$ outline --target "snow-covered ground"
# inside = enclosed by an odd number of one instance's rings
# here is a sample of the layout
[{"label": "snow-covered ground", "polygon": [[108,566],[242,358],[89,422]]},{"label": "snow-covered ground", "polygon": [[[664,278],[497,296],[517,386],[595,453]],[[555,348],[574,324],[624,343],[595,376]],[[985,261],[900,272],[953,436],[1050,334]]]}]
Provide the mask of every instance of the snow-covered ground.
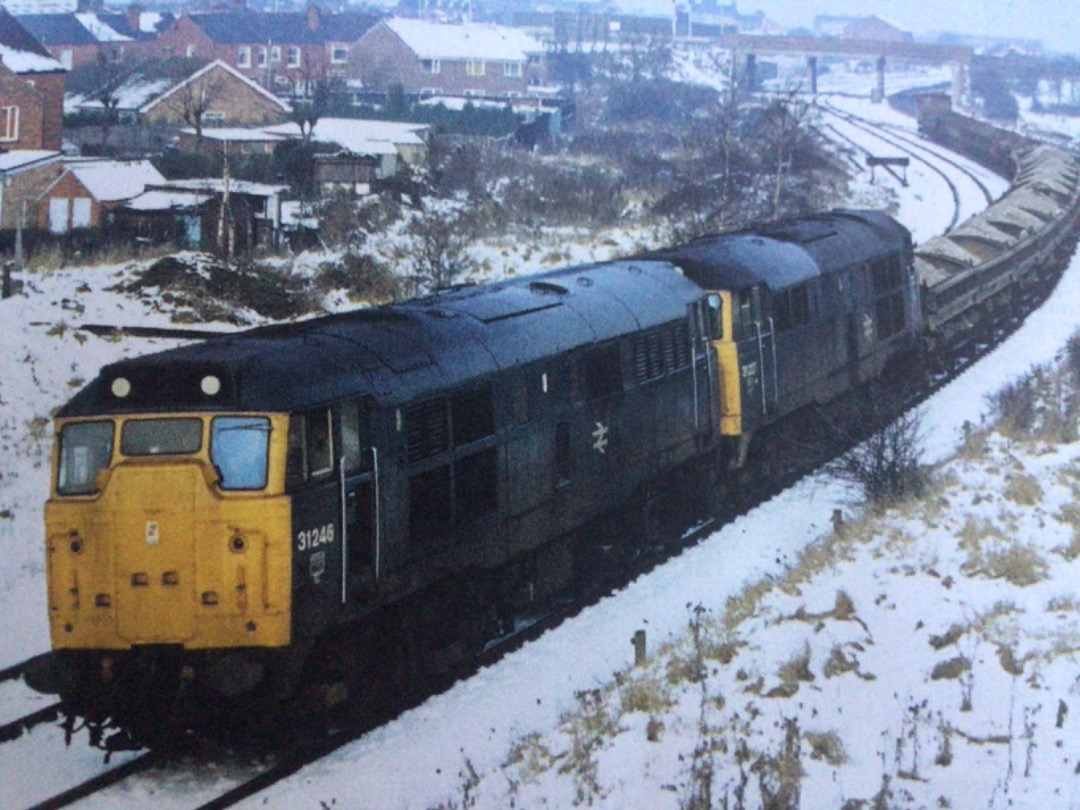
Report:
[{"label": "snow-covered ground", "polygon": [[[831,808],[875,795],[889,773],[895,806],[1074,806],[1073,775],[1080,753],[1072,730],[1080,705],[1058,725],[1061,700],[1068,708],[1075,699],[1072,651],[1046,651],[1052,633],[1077,621],[1076,605],[1059,592],[1071,562],[1053,549],[1070,545],[1071,530],[1056,516],[1066,512],[1080,449],[1020,447],[993,440],[982,460],[953,461],[932,501],[891,517],[874,531],[855,521],[845,538],[834,538],[830,516],[839,507],[854,521],[849,493],[824,477],[813,477],[726,527],[692,550],[462,683],[246,803],[249,807],[300,808],[568,807],[578,802],[613,808],[688,807],[703,770],[711,766],[714,805],[726,794],[732,807],[743,771],[730,763],[742,742],[752,755],[779,754],[793,722],[803,754],[802,807]],[[6,618],[0,642],[0,667],[46,649],[47,643],[41,505],[48,490],[49,414],[106,361],[167,346],[165,341],[108,340],[70,329],[84,322],[166,324],[169,317],[146,304],[107,290],[131,269],[107,267],[34,275],[25,295],[0,302],[8,327],[0,333],[7,369],[0,385],[0,553],[0,610]],[[1053,297],[1010,341],[932,399],[924,412],[928,456],[943,461],[959,446],[964,421],[979,423],[987,409],[986,396],[1034,364],[1052,359],[1077,326],[1073,303],[1080,294],[1080,261],[1075,261]],[[857,203],[889,208],[922,240],[942,231],[953,200],[941,178],[911,166],[907,189],[881,174],[872,187],[865,172],[854,188]],[[153,803],[160,808],[196,806],[241,777],[231,768],[188,770],[181,765],[132,780],[80,806],[114,808]],[[972,548],[957,546],[969,517],[1025,539],[1046,566],[1046,580],[1026,588],[965,571]],[[632,672],[632,635],[646,629],[651,653],[667,642],[686,660],[686,629],[697,616],[709,628],[708,678],[701,682],[658,662]],[[821,565],[813,577],[789,586],[806,547],[841,550],[842,566]],[[1008,476],[1035,478],[1042,490],[1036,507],[1023,509],[1008,496]],[[761,595],[738,624],[723,625],[724,610],[748,588]],[[868,117],[893,119],[895,112],[857,97],[835,102]],[[824,76],[821,88],[859,86],[868,93],[872,76]],[[934,665],[962,657],[956,677],[931,680]],[[34,767],[0,759],[0,783]],[[931,647],[929,636],[946,636],[953,623],[965,629],[950,646]],[[757,778],[749,758],[746,807],[757,807]],[[1011,649],[1013,676],[998,657],[998,645]],[[0,806],[32,797],[0,791]],[[834,738],[840,740],[848,762],[839,764]],[[997,542],[988,528],[985,554]],[[767,694],[799,687],[786,698]],[[848,127],[851,139],[870,137]],[[937,81],[920,74],[912,84]]]}]

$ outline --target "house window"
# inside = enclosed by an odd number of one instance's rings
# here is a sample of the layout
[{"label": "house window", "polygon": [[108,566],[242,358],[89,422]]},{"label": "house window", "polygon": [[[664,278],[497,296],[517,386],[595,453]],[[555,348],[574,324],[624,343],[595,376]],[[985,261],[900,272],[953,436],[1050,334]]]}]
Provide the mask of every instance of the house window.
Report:
[{"label": "house window", "polygon": [[266,47],[262,47],[258,49],[257,58],[257,67],[266,67],[267,63],[268,52]]},{"label": "house window", "polygon": [[70,70],[73,65],[73,51],[70,49],[65,49],[61,51],[59,60],[64,67]]},{"label": "house window", "polygon": [[272,46],[270,51],[270,55],[271,61],[276,63],[280,63],[282,55],[280,46]]},{"label": "house window", "polygon": [[331,49],[331,60],[333,63],[340,64],[347,62],[348,54],[348,48],[341,46],[333,46]]},{"label": "house window", "polygon": [[288,52],[288,67],[298,67],[301,63],[301,53],[299,47],[289,47]]},{"label": "house window", "polygon": [[196,55],[196,46],[193,44],[188,44],[186,48],[185,54],[187,58],[194,58]]},{"label": "house window", "polygon": [[439,59],[425,59],[420,61],[423,72],[434,74],[437,74],[441,72],[441,63]]},{"label": "house window", "polygon": [[522,77],[522,66],[520,62],[506,62],[504,65],[504,76],[509,77]]},{"label": "house window", "polygon": [[19,107],[15,106],[9,106],[5,107],[0,107],[0,141],[14,141],[18,140],[19,134]]},{"label": "house window", "polygon": [[291,89],[292,84],[290,78],[287,76],[278,74],[274,76],[274,86],[287,91]]},{"label": "house window", "polygon": [[468,60],[466,64],[466,72],[468,76],[481,76],[485,75],[485,64],[483,61],[475,60]]},{"label": "house window", "polygon": [[237,63],[239,67],[251,67],[251,55],[250,48],[246,46],[238,48]]},{"label": "house window", "polygon": [[225,117],[224,112],[211,112],[209,111],[203,114],[202,123],[204,127],[220,127],[224,125]]}]

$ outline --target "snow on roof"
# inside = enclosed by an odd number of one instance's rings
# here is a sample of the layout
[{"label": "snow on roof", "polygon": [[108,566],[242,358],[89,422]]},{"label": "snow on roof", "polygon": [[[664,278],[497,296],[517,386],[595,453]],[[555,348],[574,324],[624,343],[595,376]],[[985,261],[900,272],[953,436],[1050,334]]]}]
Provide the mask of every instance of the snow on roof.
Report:
[{"label": "snow on roof", "polygon": [[99,42],[131,42],[132,38],[121,34],[106,24],[99,20],[95,14],[91,13],[77,13],[75,16],[79,21],[94,37]]},{"label": "snow on roof", "polygon": [[62,64],[51,57],[41,55],[27,51],[17,50],[6,45],[0,44],[0,60],[8,68],[17,74],[52,72],[65,70]]},{"label": "snow on roof", "polygon": [[[175,84],[175,80],[166,78],[148,79],[140,74],[136,74],[127,80],[111,94],[116,101],[115,108],[119,110],[137,110],[151,100],[165,92]],[[80,109],[102,109],[105,105],[98,99],[80,95],[70,95],[65,97],[65,112]]]},{"label": "snow on roof", "polygon": [[214,195],[190,190],[175,189],[173,190],[150,190],[136,196],[125,204],[126,208],[139,211],[151,211],[175,209],[182,209],[196,207],[212,199]]},{"label": "snow on roof", "polygon": [[[209,140],[239,142],[284,141],[291,137],[286,134],[271,132],[264,128],[214,127],[202,129],[202,137]],[[197,131],[193,128],[185,128],[180,131],[185,134],[195,135]]]},{"label": "snow on roof", "polygon": [[142,11],[139,16],[139,30],[148,33],[156,33],[159,25],[166,18],[163,13],[155,11]]},{"label": "snow on roof", "polygon": [[284,111],[290,111],[291,107],[288,103],[267,90],[257,83],[248,78],[221,60],[214,60],[161,95],[151,100],[139,108],[139,112],[145,113],[177,91],[198,79],[203,75],[215,69],[223,70],[248,86],[257,93],[270,100]]},{"label": "snow on roof", "polygon": [[120,161],[108,160],[82,161],[69,163],[67,168],[98,201],[110,202],[133,198],[140,194],[150,185],[164,183],[165,179],[149,160]]},{"label": "snow on roof", "polygon": [[[425,143],[421,134],[430,129],[429,125],[413,123],[351,119],[328,118],[317,120],[311,139],[322,142],[335,143],[355,154],[394,154],[397,146],[421,146]],[[292,137],[300,137],[299,125],[293,122],[263,128],[267,132]]]},{"label": "snow on roof", "polygon": [[12,151],[0,153],[0,172],[10,172],[29,167],[34,164],[51,162],[51,159],[60,159],[62,152],[50,150],[12,150]]},{"label": "snow on roof", "polygon": [[[180,189],[212,193],[216,194],[224,192],[224,181],[220,178],[197,178],[191,179],[167,181],[166,186],[171,189]],[[229,183],[230,192],[260,196],[270,196],[282,193],[289,189],[289,185],[274,185],[231,179]]]},{"label": "snow on roof", "polygon": [[418,56],[425,59],[480,59],[525,62],[530,54],[544,52],[543,44],[522,30],[503,26],[476,23],[456,24],[443,24],[413,19],[391,18],[383,22]]}]

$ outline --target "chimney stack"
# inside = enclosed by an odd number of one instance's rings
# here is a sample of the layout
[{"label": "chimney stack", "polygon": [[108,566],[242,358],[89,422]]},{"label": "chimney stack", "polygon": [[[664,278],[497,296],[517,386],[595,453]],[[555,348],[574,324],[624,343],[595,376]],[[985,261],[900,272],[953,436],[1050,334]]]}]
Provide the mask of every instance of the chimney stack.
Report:
[{"label": "chimney stack", "polygon": [[127,9],[126,15],[129,32],[133,37],[140,32],[142,7],[136,3],[132,3]]},{"label": "chimney stack", "polygon": [[318,31],[321,23],[321,9],[317,4],[311,3],[307,9],[307,20],[309,29],[314,32]]}]

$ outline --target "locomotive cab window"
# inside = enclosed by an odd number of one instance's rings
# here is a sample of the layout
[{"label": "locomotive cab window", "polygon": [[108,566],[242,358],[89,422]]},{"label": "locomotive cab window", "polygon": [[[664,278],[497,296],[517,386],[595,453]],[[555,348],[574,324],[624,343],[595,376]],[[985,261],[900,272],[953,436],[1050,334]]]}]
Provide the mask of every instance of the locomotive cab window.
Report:
[{"label": "locomotive cab window", "polygon": [[333,469],[333,454],[332,421],[329,409],[323,408],[292,416],[290,422],[288,440],[288,455],[286,479],[287,486],[298,485],[309,479],[329,475]]},{"label": "locomotive cab window", "polygon": [[270,423],[266,417],[218,417],[212,420],[210,450],[211,460],[220,476],[219,487],[228,490],[256,490],[266,488],[267,478]]},{"label": "locomotive cab window", "polygon": [[201,447],[203,423],[200,418],[164,418],[152,419],[129,420],[122,426],[120,449],[122,454],[128,456],[176,455],[188,455],[198,452]]},{"label": "locomotive cab window", "polygon": [[756,333],[756,325],[760,323],[762,318],[760,286],[742,290],[733,293],[733,325],[734,339],[738,341],[753,337]]},{"label": "locomotive cab window", "polygon": [[352,401],[339,406],[337,417],[340,428],[341,454],[344,459],[346,471],[350,473],[373,468],[370,449],[371,441],[367,410],[360,402]]},{"label": "locomotive cab window", "polygon": [[88,495],[97,492],[96,480],[99,473],[109,465],[112,453],[114,428],[112,421],[69,423],[61,429],[59,444],[59,466],[57,488],[59,495]]}]

